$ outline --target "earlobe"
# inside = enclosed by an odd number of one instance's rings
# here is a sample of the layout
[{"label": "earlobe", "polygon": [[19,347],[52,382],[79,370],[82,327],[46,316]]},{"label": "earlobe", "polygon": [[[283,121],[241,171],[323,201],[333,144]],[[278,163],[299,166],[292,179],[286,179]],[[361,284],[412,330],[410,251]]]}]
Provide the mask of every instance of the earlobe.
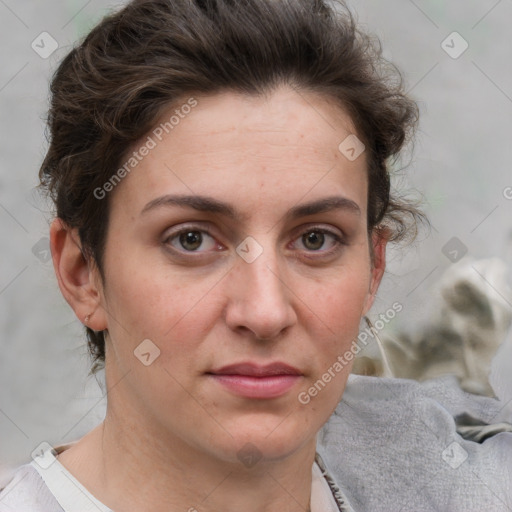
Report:
[{"label": "earlobe", "polygon": [[62,294],[81,322],[86,324],[93,330],[100,331],[107,328],[105,315],[101,304],[101,294],[97,284],[97,269],[88,262],[82,251],[77,229],[68,227],[59,217],[52,222],[50,229],[50,244],[53,263],[58,283]]},{"label": "earlobe", "polygon": [[369,290],[362,316],[366,315],[371,308],[383,277],[386,265],[386,248],[389,236],[389,233],[385,230],[375,230],[372,234],[373,257]]}]

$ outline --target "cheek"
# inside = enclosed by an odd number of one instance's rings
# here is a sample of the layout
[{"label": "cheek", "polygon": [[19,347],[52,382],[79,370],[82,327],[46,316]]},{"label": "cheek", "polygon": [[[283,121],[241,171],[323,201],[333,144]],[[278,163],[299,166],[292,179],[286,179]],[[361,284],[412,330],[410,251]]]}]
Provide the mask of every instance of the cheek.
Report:
[{"label": "cheek", "polygon": [[135,347],[145,339],[150,339],[161,351],[160,363],[171,356],[175,362],[182,359],[180,354],[189,354],[213,325],[219,308],[212,289],[218,281],[214,276],[205,276],[192,278],[182,271],[173,270],[166,266],[137,264],[136,259],[127,258],[112,266],[108,281],[109,285],[106,296],[107,308],[109,316],[109,330],[120,349],[130,357]]},{"label": "cheek", "polygon": [[[309,337],[314,345],[317,361],[315,372],[318,376],[331,368],[339,356],[343,356],[348,351],[357,351],[357,347],[353,348],[358,336],[365,305],[368,296],[370,283],[370,270],[369,265],[356,265],[350,268],[340,269],[328,279],[316,285],[315,291],[311,294],[311,287],[308,295],[307,286],[303,291],[304,303],[304,311],[308,311],[305,323],[309,332]],[[352,359],[343,365],[347,367],[341,372],[336,372],[336,380],[340,385],[350,370]]]},{"label": "cheek", "polygon": [[322,284],[318,285],[314,292],[304,290],[304,297],[308,296],[307,302],[312,311],[316,312],[321,320],[333,331],[340,333],[344,332],[343,327],[359,324],[369,291],[370,283],[370,270],[368,266],[360,266],[359,268],[341,269],[337,274],[333,274],[330,279],[324,280]]}]

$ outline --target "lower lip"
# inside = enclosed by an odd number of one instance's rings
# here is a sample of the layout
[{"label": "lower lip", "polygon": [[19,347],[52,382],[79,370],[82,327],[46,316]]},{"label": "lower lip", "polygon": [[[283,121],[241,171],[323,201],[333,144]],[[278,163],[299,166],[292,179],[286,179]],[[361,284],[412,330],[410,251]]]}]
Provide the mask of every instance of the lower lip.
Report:
[{"label": "lower lip", "polygon": [[275,398],[283,395],[287,392],[301,379],[301,375],[277,375],[262,377],[256,377],[240,375],[226,375],[210,374],[211,377],[234,393],[248,398],[263,399]]}]

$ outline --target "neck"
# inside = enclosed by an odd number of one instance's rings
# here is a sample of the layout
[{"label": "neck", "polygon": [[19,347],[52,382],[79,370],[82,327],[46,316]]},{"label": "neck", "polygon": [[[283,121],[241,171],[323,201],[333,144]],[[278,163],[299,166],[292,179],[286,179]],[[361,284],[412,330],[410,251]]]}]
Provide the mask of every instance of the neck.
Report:
[{"label": "neck", "polygon": [[155,512],[211,512],[221,510],[225,512],[243,510],[247,512],[303,512],[309,510],[312,479],[312,466],[314,461],[316,445],[315,438],[284,459],[270,461],[262,459],[250,468],[241,463],[221,459],[185,443],[174,433],[155,428],[155,422],[141,414],[134,416],[123,409],[122,415],[109,403],[105,420],[71,448],[62,453],[59,458],[65,467],[98,499],[113,510],[128,512],[151,510]]}]

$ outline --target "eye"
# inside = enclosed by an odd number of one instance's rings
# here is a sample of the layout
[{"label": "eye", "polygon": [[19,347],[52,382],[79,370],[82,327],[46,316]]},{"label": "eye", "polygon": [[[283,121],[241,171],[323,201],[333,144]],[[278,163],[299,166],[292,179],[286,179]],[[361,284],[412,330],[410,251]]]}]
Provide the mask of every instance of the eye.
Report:
[{"label": "eye", "polygon": [[[304,232],[298,239],[308,252],[318,252],[324,255],[335,254],[342,246],[346,244],[342,237],[338,234],[325,228],[313,227]],[[330,239],[330,248],[321,250]]]},{"label": "eye", "polygon": [[[170,234],[164,238],[163,243],[172,247],[176,252],[183,253],[206,253],[216,249],[220,250],[224,249],[215,239],[209,230],[205,227],[193,226],[186,226],[175,232]],[[299,238],[295,239],[295,243],[299,242],[303,246],[299,250],[305,249],[308,253],[318,253],[323,256],[327,256],[337,253],[346,243],[342,237],[337,233],[327,229],[318,227],[314,227],[303,232]],[[328,245],[327,249],[324,248],[327,243]]]},{"label": "eye", "polygon": [[[166,237],[163,242],[170,245],[175,249],[181,252],[206,252],[218,246],[218,244],[207,229],[191,226],[183,228],[177,232]],[[200,251],[201,246],[204,250]]]}]

